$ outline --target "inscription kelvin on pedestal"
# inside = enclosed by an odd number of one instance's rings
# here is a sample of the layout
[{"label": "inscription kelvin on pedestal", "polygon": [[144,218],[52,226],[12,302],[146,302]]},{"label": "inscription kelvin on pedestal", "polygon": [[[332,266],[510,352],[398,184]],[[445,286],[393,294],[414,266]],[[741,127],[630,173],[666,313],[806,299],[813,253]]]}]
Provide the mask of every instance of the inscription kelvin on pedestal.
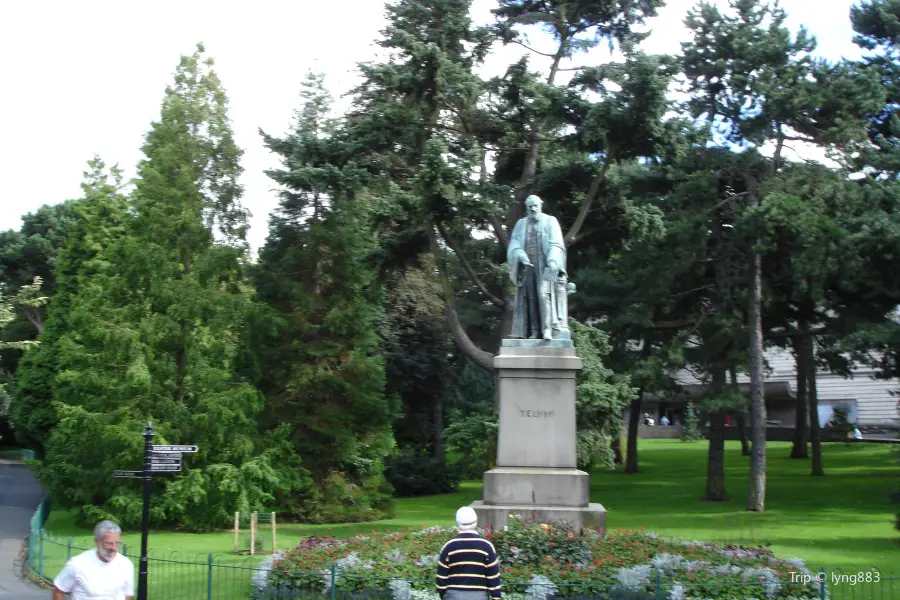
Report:
[{"label": "inscription kelvin on pedestal", "polygon": [[557,218],[542,213],[542,200],[536,196],[529,196],[525,203],[527,217],[519,220],[511,233],[507,256],[510,277],[516,289],[510,337],[502,340],[500,352],[493,360],[498,375],[499,425],[495,468],[485,472],[482,499],[472,504],[479,518],[479,523],[495,528],[505,527],[510,514],[527,514],[542,521],[564,521],[577,528],[588,527],[605,533],[606,510],[602,505],[589,502],[589,475],[577,468],[575,391],[577,374],[583,363],[576,354],[568,324],[567,296],[575,292],[575,285],[568,281],[565,244]]},{"label": "inscription kelvin on pedestal", "polygon": [[528,418],[552,418],[556,412],[552,410],[535,410],[518,408],[520,416]]}]

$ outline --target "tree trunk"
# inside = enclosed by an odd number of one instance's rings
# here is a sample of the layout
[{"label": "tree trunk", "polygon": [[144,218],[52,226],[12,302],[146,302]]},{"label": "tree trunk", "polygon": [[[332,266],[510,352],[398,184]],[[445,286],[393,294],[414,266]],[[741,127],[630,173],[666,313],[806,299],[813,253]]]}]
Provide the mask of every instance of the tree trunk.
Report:
[{"label": "tree trunk", "polygon": [[480,349],[469,337],[459,320],[458,313],[456,309],[455,294],[444,264],[433,223],[427,223],[426,232],[437,269],[444,297],[445,309],[451,333],[455,343],[465,356],[478,366],[484,369],[490,373],[494,373],[493,360],[493,354]]},{"label": "tree trunk", "polygon": [[793,341],[796,369],[796,388],[795,427],[790,458],[801,459],[808,459],[807,414],[807,398],[808,366],[802,338],[794,337]]},{"label": "tree trunk", "polygon": [[[746,411],[742,409],[737,415],[737,419],[742,452],[742,456],[750,456],[750,445],[746,433]],[[740,388],[737,379],[736,368],[730,368],[730,374],[731,384],[735,391],[740,392]]]},{"label": "tree trunk", "polygon": [[819,422],[818,415],[818,406],[816,380],[816,368],[814,346],[814,337],[807,332],[804,336],[804,346],[808,368],[807,369],[809,417],[810,425],[810,438],[812,449],[811,476],[824,476]]},{"label": "tree trunk", "polygon": [[611,449],[613,453],[614,457],[614,465],[621,465],[623,462],[623,457],[621,449],[621,431],[620,434],[613,438],[611,442]]},{"label": "tree trunk", "polygon": [[739,430],[739,434],[741,446],[741,452],[742,456],[751,456],[751,446],[748,438],[746,434],[746,413],[742,412],[737,415],[737,421]]},{"label": "tree trunk", "polygon": [[[709,413],[707,482],[706,480],[706,500],[715,501],[726,501],[726,491],[724,471],[725,413],[717,408],[715,412]],[[724,367],[712,366],[712,393],[719,394],[726,388],[726,375]],[[716,402],[706,402],[710,405],[716,406]]]},{"label": "tree trunk", "polygon": [[[761,314],[762,295],[761,258],[759,253],[751,250],[751,267],[747,316],[748,320],[749,340],[750,415],[751,425],[752,451],[751,456],[747,510],[761,512],[765,510],[766,485],[766,413],[763,372],[763,336]],[[755,206],[760,203],[758,185],[752,183],[749,187],[749,206]]]},{"label": "tree trunk", "polygon": [[727,501],[724,471],[724,444],[725,414],[720,412],[710,414],[708,461],[706,489],[705,499],[711,501]]},{"label": "tree trunk", "polygon": [[181,404],[184,399],[184,391],[187,366],[186,346],[183,340],[177,349],[175,358],[176,368],[174,399],[177,404]]},{"label": "tree trunk", "polygon": [[642,391],[639,391],[635,398],[631,401],[630,408],[627,437],[625,473],[639,473],[637,445],[639,425],[640,421],[640,414],[642,403]]},{"label": "tree trunk", "polygon": [[39,307],[28,307],[23,311],[30,323],[34,326],[37,331],[38,335],[42,334],[44,330],[44,321],[43,316]]},{"label": "tree trunk", "polygon": [[[441,285],[449,328],[457,348],[472,362],[490,373],[494,373],[493,360],[493,354],[485,351],[478,347],[471,339],[460,322],[455,300],[455,293],[446,268],[438,241],[435,229],[437,224],[432,217],[426,224],[426,233]],[[435,103],[436,89],[432,90],[428,116],[425,120],[428,126],[420,129],[421,135],[418,145],[418,155],[415,162],[420,162],[425,153],[430,133],[437,122],[440,114],[440,107]],[[434,88],[438,85],[434,81]]]},{"label": "tree trunk", "polygon": [[445,458],[444,429],[444,398],[443,394],[435,394],[432,409],[432,453],[433,457],[443,462]]},{"label": "tree trunk", "polygon": [[[185,393],[185,383],[187,368],[187,350],[189,330],[188,324],[185,320],[181,320],[179,324],[180,330],[180,337],[178,346],[175,352],[176,371],[174,397],[176,404],[180,404],[183,402]],[[192,255],[189,249],[182,249],[182,262],[184,270],[184,276],[190,276],[192,267]]]}]

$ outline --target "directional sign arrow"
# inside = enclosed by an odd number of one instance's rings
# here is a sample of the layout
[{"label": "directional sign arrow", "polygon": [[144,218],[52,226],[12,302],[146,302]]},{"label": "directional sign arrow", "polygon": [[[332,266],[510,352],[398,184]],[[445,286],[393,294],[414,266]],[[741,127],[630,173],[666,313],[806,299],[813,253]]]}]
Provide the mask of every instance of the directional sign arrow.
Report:
[{"label": "directional sign arrow", "polygon": [[151,458],[151,466],[166,465],[180,465],[181,463],[180,459],[169,459],[155,458]]},{"label": "directional sign arrow", "polygon": [[195,453],[198,451],[198,446],[194,445],[152,445],[152,451],[157,452],[172,452]]},{"label": "directional sign arrow", "polygon": [[143,471],[121,470],[114,470],[112,476],[119,478],[139,478],[144,476]]},{"label": "directional sign arrow", "polygon": [[181,464],[177,465],[151,465],[151,472],[181,472]]}]

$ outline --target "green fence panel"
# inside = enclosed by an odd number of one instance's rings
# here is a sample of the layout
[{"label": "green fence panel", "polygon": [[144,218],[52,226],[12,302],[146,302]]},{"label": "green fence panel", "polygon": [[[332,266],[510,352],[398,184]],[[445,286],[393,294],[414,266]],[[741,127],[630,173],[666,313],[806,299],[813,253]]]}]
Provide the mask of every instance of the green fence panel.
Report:
[{"label": "green fence panel", "polygon": [[[412,590],[434,591],[434,580],[394,580],[384,577],[342,574],[335,564],[324,565],[314,572],[300,573],[277,569],[274,556],[255,556],[217,555],[209,553],[190,554],[152,551],[148,552],[149,600],[323,600],[413,600]],[[557,584],[546,590],[537,589],[530,582],[503,580],[504,594],[526,594],[526,600],[671,600],[678,597],[701,598],[761,598],[759,583],[689,583],[681,572],[680,578],[654,569],[640,588],[612,593],[609,584]],[[809,574],[806,582],[781,581],[778,598],[801,597],[812,600],[900,600],[900,576],[873,568],[855,573],[823,567]],[[31,571],[49,583],[72,555],[92,547],[86,540],[55,538],[42,529],[50,501],[43,501],[32,517],[29,536],[28,563]],[[123,543],[122,552],[137,567],[139,557],[131,554]]]}]

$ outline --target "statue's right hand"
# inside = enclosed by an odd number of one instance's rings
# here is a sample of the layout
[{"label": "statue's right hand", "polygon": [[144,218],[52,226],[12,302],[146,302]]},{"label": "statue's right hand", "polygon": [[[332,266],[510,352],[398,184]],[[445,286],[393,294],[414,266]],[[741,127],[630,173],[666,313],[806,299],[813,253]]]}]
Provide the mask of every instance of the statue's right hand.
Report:
[{"label": "statue's right hand", "polygon": [[524,266],[533,266],[533,265],[527,257],[523,257],[521,260],[521,264]]}]

